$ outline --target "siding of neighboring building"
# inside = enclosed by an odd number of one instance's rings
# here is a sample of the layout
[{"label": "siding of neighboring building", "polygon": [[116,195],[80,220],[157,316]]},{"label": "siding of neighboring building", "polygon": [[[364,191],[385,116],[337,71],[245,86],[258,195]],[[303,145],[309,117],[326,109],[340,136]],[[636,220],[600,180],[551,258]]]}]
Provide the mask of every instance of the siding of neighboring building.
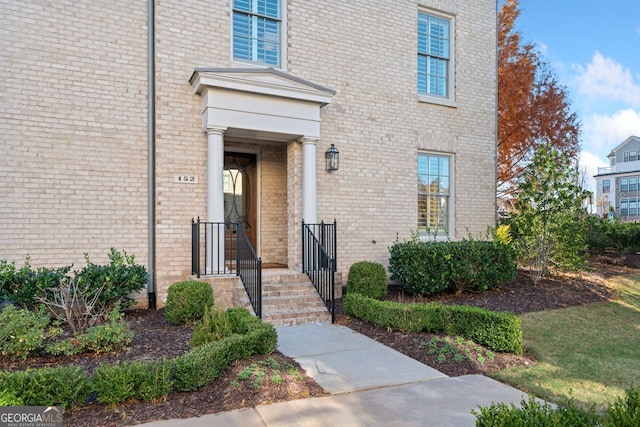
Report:
[{"label": "siding of neighboring building", "polygon": [[[596,206],[598,215],[605,217],[609,214],[609,208],[612,206],[616,217],[623,221],[640,221],[640,211],[637,207],[640,202],[640,137],[631,136],[614,149],[609,156],[611,166],[598,168],[598,173],[595,177],[596,185]],[[609,180],[610,186],[609,192],[605,192],[603,186],[605,180]],[[630,204],[636,206],[634,214],[630,209]],[[635,157],[625,157],[625,153],[629,155],[635,153]],[[635,184],[631,185],[629,180],[635,180]],[[624,186],[622,180],[627,180]],[[627,206],[626,212],[622,206]]]},{"label": "siding of neighboring building", "polygon": [[[321,139],[317,147],[317,181],[318,219],[338,222],[338,271],[345,275],[351,264],[362,259],[387,263],[388,248],[398,236],[406,239],[417,226],[417,154],[421,152],[453,154],[453,238],[483,233],[495,220],[496,1],[421,0],[413,3],[389,0],[305,2],[290,0],[287,6],[286,72],[337,91],[332,103],[322,109]],[[9,28],[8,36],[0,38],[2,62],[10,65],[1,69],[0,84],[7,95],[0,108],[3,159],[0,163],[2,194],[0,211],[8,220],[0,223],[0,257],[19,260],[29,252],[35,265],[77,263],[83,252],[102,256],[111,245],[135,254],[140,262],[147,262],[146,154],[146,0],[99,3],[86,1],[69,6],[32,7],[21,3],[2,3],[2,28]],[[202,102],[188,81],[195,67],[238,67],[230,59],[230,6],[228,1],[156,1],[156,256],[158,293],[162,296],[171,283],[190,275],[190,220],[206,213],[207,138],[202,129],[201,114]],[[262,256],[278,263],[295,255],[282,250],[281,240],[288,240],[290,248],[298,237],[287,233],[287,216],[301,217],[301,200],[286,201],[301,182],[300,143],[290,143],[287,147],[268,145],[256,148],[264,166],[261,191],[275,196],[261,198]],[[455,66],[456,108],[420,102],[416,93],[416,18],[420,8],[447,13],[455,18]],[[340,171],[329,174],[324,169],[324,153],[333,142],[341,152]],[[198,184],[175,184],[175,174],[198,175]]]}]

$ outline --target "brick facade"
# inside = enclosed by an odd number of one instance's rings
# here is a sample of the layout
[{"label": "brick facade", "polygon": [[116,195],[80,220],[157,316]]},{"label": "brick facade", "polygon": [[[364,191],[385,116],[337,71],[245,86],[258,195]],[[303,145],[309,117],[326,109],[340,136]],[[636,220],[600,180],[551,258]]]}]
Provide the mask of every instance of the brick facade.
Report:
[{"label": "brick facade", "polygon": [[[290,0],[286,6],[287,41],[284,72],[335,90],[332,102],[321,110],[321,137],[317,145],[317,219],[338,222],[338,270],[344,278],[351,264],[362,259],[387,263],[388,247],[398,236],[406,239],[417,226],[417,153],[422,152],[452,154],[453,199],[452,238],[484,232],[495,219],[496,1],[420,0],[412,3],[388,0],[307,2]],[[84,0],[71,6],[0,1],[0,58],[0,97],[0,195],[0,258],[21,261],[30,253],[33,265],[81,264],[84,251],[100,262],[111,246],[133,252],[139,262],[147,263],[147,53],[146,0],[116,1],[98,4]],[[201,121],[202,101],[188,81],[196,67],[238,67],[230,59],[230,1],[156,0],[156,285],[160,301],[171,283],[190,275],[191,218],[206,216],[207,140]],[[275,143],[234,140],[224,145],[254,151],[259,159],[259,248],[264,262],[298,265],[301,212],[302,149],[299,142]],[[416,19],[418,10],[434,10],[455,18],[455,108],[418,101],[416,91]],[[332,142],[341,151],[340,170],[329,174],[324,168],[324,153]],[[197,175],[198,184],[174,183],[175,174]]]}]

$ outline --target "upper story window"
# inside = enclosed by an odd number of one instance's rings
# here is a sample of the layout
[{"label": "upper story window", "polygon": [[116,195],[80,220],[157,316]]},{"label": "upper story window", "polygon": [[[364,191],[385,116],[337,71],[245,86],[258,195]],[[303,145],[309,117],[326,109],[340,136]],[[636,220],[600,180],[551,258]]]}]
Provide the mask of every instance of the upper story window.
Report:
[{"label": "upper story window", "polygon": [[639,159],[638,152],[637,150],[633,150],[635,151],[631,151],[623,152],[623,162],[628,162],[635,161]]},{"label": "upper story window", "polygon": [[610,191],[610,180],[607,179],[602,181],[602,192],[605,193],[609,193]]},{"label": "upper story window", "polygon": [[417,86],[418,94],[423,96],[421,100],[438,102],[439,101],[453,101],[452,64],[452,49],[453,19],[435,13],[418,12],[418,31]]},{"label": "upper story window", "polygon": [[629,180],[629,191],[637,191],[638,189],[638,177],[630,177]]},{"label": "upper story window", "polygon": [[443,155],[426,154],[420,153],[418,156],[418,228],[421,233],[430,233],[440,235],[448,235],[450,226],[451,210],[450,198],[451,194],[451,156]]},{"label": "upper story window", "polygon": [[233,59],[235,60],[255,62],[280,67],[282,52],[282,33],[281,0],[233,0]]}]

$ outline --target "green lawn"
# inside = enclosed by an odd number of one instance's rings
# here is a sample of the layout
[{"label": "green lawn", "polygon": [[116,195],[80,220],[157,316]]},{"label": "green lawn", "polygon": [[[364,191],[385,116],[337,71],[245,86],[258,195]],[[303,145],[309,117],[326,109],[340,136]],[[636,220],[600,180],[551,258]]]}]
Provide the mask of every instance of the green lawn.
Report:
[{"label": "green lawn", "polygon": [[491,376],[549,401],[556,402],[562,397],[573,397],[578,404],[596,405],[601,411],[618,397],[622,397],[627,388],[640,386],[640,275],[613,278],[610,283],[618,290],[620,297],[619,301],[572,308],[525,314],[521,316],[525,348],[539,361],[536,365],[525,369],[517,368],[503,370]]}]

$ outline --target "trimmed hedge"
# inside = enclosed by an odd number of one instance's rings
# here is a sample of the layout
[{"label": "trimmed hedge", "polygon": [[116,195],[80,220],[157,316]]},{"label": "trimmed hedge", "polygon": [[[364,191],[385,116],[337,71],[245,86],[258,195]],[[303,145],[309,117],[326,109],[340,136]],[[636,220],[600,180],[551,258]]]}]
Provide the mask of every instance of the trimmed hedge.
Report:
[{"label": "trimmed hedge", "polygon": [[254,354],[268,354],[275,350],[277,343],[277,334],[273,325],[264,323],[244,308],[234,308],[228,310],[233,335],[216,342],[202,345],[191,350],[183,355],[170,360],[129,362],[109,365],[99,365],[93,378],[89,380],[85,368],[70,366],[20,371],[0,371],[0,402],[33,406],[45,406],[60,405],[65,407],[82,405],[91,391],[95,392],[99,401],[112,404],[131,399],[154,400],[163,397],[172,390],[181,391],[193,391],[211,383],[217,377],[234,361],[247,358]]},{"label": "trimmed hedge", "polygon": [[171,369],[171,362],[163,359],[159,361],[140,361],[109,364],[100,364],[96,370],[91,382],[94,391],[98,397],[98,401],[102,403],[111,404],[122,402],[132,399],[138,399],[146,401],[153,401],[166,396],[172,390]]},{"label": "trimmed hedge", "polygon": [[415,294],[428,294],[447,291],[461,292],[465,290],[483,291],[494,288],[515,277],[517,270],[514,251],[511,247],[498,241],[489,241],[467,240],[439,242],[414,240],[396,243],[389,248],[390,253],[389,270],[392,279],[396,280],[408,291]]},{"label": "trimmed hedge", "polygon": [[33,370],[29,369],[22,371],[0,371],[0,394],[13,397],[18,402],[27,406],[53,406],[60,405],[65,407],[83,404],[90,392],[91,386],[85,369],[77,366],[64,366],[55,368],[41,368]]},{"label": "trimmed hedge", "polygon": [[365,261],[361,261],[351,265],[348,273],[347,286],[347,292],[358,293],[379,300],[385,300],[388,290],[388,278],[384,266],[380,263]]},{"label": "trimmed hedge", "polygon": [[165,317],[170,323],[178,324],[182,324],[199,320],[203,317],[205,309],[212,306],[214,301],[212,289],[208,283],[199,281],[190,280],[188,281],[176,282],[169,287],[164,311]]},{"label": "trimmed hedge", "polygon": [[211,383],[216,378],[234,361],[247,358],[254,354],[268,354],[277,348],[277,334],[273,325],[261,322],[258,318],[254,317],[246,309],[229,309],[233,334],[221,340],[201,345],[183,355],[173,359],[173,369],[174,389],[180,391],[193,391]]},{"label": "trimmed hedge", "polygon": [[410,304],[376,300],[359,294],[350,293],[343,297],[343,306],[346,314],[362,319],[379,326],[412,332],[420,332],[443,333],[449,335],[457,335],[470,339],[495,351],[521,354],[523,349],[521,321],[518,317],[510,313],[498,312],[475,307],[459,306],[447,306],[435,303],[419,304]]}]

